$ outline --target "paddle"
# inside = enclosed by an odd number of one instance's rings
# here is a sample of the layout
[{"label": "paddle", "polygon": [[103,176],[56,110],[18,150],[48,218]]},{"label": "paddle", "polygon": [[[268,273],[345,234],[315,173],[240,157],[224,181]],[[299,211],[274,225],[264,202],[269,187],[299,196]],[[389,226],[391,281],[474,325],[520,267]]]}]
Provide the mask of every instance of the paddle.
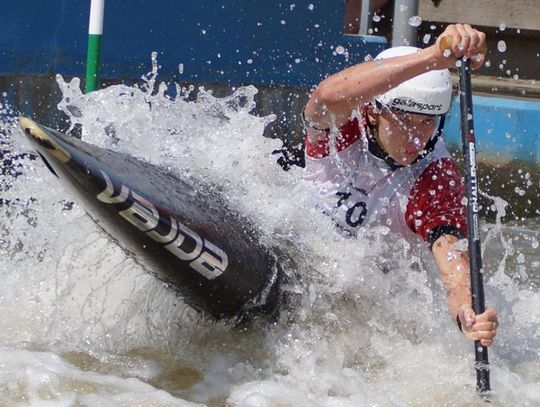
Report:
[{"label": "paddle", "polygon": [[[468,244],[472,299],[473,310],[477,315],[485,312],[485,304],[482,269],[481,245],[478,206],[478,187],[473,112],[473,107],[471,85],[471,70],[468,58],[458,58],[458,65],[461,123],[462,148],[465,162],[466,174],[467,217],[468,229]],[[481,345],[480,341],[475,341],[475,367],[477,374],[477,392],[487,401],[490,389],[489,365],[487,348]],[[440,47],[443,52],[450,49],[452,42],[452,37],[444,37],[440,43]]]}]

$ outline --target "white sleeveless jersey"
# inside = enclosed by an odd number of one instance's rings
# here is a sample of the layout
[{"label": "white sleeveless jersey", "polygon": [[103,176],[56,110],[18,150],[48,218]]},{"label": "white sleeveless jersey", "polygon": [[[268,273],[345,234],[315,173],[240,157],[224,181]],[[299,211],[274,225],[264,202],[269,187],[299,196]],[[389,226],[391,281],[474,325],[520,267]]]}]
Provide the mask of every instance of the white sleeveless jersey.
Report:
[{"label": "white sleeveless jersey", "polygon": [[335,137],[329,132],[307,128],[305,180],[312,182],[318,192],[318,206],[333,219],[337,226],[347,234],[355,236],[362,227],[383,226],[413,242],[417,242],[419,238],[423,240],[429,240],[429,234],[435,228],[442,226],[459,231],[464,235],[466,231],[465,213],[462,201],[463,189],[461,177],[442,140],[437,141],[432,151],[412,165],[391,170],[385,161],[371,154],[368,148],[367,134],[355,119],[348,122]]}]

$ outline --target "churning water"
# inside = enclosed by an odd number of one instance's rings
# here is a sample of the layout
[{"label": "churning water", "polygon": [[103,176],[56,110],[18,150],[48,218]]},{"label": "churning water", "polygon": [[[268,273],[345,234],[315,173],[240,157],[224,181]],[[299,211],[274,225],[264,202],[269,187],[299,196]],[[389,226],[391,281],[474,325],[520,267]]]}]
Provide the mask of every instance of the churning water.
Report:
[{"label": "churning water", "polygon": [[[287,288],[299,297],[274,323],[261,318],[239,328],[202,318],[147,272],[91,221],[41,162],[21,153],[32,151],[16,127],[16,114],[3,102],[1,135],[6,162],[1,181],[0,256],[0,405],[13,406],[411,406],[456,406],[485,405],[476,397],[473,345],[462,338],[446,311],[445,297],[428,252],[419,254],[381,229],[351,241],[335,233],[330,220],[311,208],[309,193],[301,185],[302,170],[280,171],[271,152],[282,144],[262,136],[264,127],[274,118],[253,116],[255,87],[242,87],[225,99],[201,90],[193,101],[189,89],[177,88],[173,98],[152,74],[141,87],[115,86],[82,96],[77,79],[69,83],[57,79],[64,96],[58,107],[68,114],[73,125],[82,125],[82,140],[144,159],[183,176],[196,175],[219,185],[236,209],[254,222],[261,232],[261,244],[273,247],[289,274],[302,276],[302,281]],[[540,288],[539,221],[535,218],[524,225],[484,224],[487,304],[500,312],[501,325],[496,343],[490,350],[493,406],[540,406]]]}]

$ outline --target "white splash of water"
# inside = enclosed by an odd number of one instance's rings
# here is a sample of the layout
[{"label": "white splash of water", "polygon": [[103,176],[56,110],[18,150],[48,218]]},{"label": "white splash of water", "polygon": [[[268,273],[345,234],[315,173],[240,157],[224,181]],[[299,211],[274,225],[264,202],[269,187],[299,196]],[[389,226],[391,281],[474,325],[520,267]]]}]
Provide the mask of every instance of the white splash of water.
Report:
[{"label": "white splash of water", "polygon": [[[299,182],[302,170],[280,171],[271,152],[282,143],[262,137],[263,129],[274,117],[256,117],[252,113],[256,88],[242,87],[226,98],[215,98],[210,91],[158,83],[156,60],[153,71],[140,86],[117,85],[83,96],[77,80],[57,79],[64,96],[58,107],[69,115],[72,125],[82,126],[84,141],[141,158],[185,177],[191,174],[210,180],[221,187],[235,209],[249,217],[260,230],[262,242],[284,252],[285,264],[303,277],[303,284],[290,288],[301,293],[295,306],[272,325],[257,320],[252,327],[233,329],[224,324],[210,324],[188,309],[95,226],[76,204],[69,210],[67,194],[46,171],[40,161],[22,160],[24,177],[15,178],[8,197],[21,200],[10,207],[2,207],[2,257],[9,259],[0,266],[5,283],[0,292],[3,328],[0,341],[8,350],[0,358],[14,379],[5,378],[13,387],[19,378],[28,385],[21,393],[37,400],[43,392],[36,378],[46,378],[57,400],[67,405],[128,404],[130,399],[145,400],[156,405],[185,405],[221,400],[231,406],[257,406],[291,402],[298,405],[330,406],[343,405],[440,405],[476,401],[471,343],[465,342],[447,316],[445,296],[429,253],[413,251],[405,242],[379,229],[351,241],[336,233],[330,221],[310,205],[310,194]],[[501,332],[502,341],[492,350],[492,385],[499,390],[493,405],[511,404],[518,389],[521,399],[533,405],[538,399],[533,387],[540,362],[534,342],[519,334],[528,348],[523,350],[514,338]],[[536,319],[531,320],[529,304],[538,305],[539,293],[501,282],[506,269],[486,281],[490,300],[503,307],[511,300],[510,308],[502,309],[502,322],[509,328],[538,330]],[[188,387],[169,382],[175,374],[158,379],[164,369],[156,353],[183,357],[199,372]],[[94,355],[99,362],[88,372],[66,363],[65,350]],[[26,344],[49,352],[39,353],[27,348],[16,356],[27,364],[14,365],[7,353]],[[104,355],[136,354],[108,370]],[[78,396],[65,382],[83,383],[86,390]],[[17,141],[12,148],[23,151],[28,147]],[[142,358],[140,348],[151,349],[150,356]],[[24,374],[35,369],[29,380]]]}]

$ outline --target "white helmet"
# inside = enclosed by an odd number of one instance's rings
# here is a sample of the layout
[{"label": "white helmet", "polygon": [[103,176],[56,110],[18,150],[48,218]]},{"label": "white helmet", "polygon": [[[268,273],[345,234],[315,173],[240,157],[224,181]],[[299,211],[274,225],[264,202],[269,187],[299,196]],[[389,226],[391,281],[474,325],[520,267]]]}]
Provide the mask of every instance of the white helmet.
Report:
[{"label": "white helmet", "polygon": [[[447,69],[426,72],[402,83],[396,87],[383,94],[376,97],[377,101],[391,108],[410,112],[431,115],[442,115],[447,113],[450,107],[452,92],[452,83],[450,73]],[[412,54],[421,51],[419,48],[408,46],[400,46],[385,50],[378,55],[374,60],[381,60],[394,57]]]}]

